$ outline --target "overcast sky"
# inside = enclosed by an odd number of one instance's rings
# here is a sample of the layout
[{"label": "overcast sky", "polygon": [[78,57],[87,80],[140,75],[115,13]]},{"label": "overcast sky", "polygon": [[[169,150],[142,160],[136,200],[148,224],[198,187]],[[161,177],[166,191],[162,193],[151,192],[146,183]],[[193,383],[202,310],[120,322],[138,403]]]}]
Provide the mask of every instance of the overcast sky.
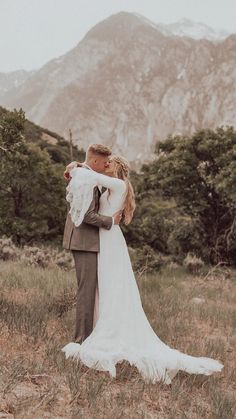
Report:
[{"label": "overcast sky", "polygon": [[143,15],[156,23],[172,23],[184,17],[200,22],[205,23],[214,28],[224,29],[236,34],[236,0],[0,0],[0,71],[5,72],[21,69],[31,70],[39,68],[48,61],[67,52],[77,44],[92,26],[112,14],[122,11],[136,12]]}]

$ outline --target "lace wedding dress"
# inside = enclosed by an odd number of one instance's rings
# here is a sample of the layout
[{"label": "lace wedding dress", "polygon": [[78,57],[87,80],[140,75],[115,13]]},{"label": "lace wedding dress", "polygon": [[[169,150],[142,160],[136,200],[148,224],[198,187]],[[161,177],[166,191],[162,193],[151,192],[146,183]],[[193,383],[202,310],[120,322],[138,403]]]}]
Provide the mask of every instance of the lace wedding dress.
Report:
[{"label": "lace wedding dress", "polygon": [[[71,342],[62,349],[67,358],[71,356],[82,361],[87,366],[99,370],[109,372],[112,377],[116,377],[116,364],[124,360],[137,367],[145,381],[154,383],[161,380],[168,385],[179,370],[194,374],[202,374],[209,375],[222,369],[223,365],[216,360],[210,358],[190,356],[170,347],[160,340],[150,325],[143,309],[138,287],[134,276],[126,243],[119,225],[114,225],[110,230],[100,229],[100,252],[98,258],[98,286],[99,296],[98,317],[94,328],[90,336],[81,344]],[[124,181],[99,174],[86,170],[85,177],[89,177],[90,186],[99,185],[109,188],[100,198],[100,213],[104,215],[112,215],[122,208],[126,189],[126,185]],[[83,169],[73,169],[72,174],[72,181],[69,192],[72,211],[74,215],[74,222],[77,223],[77,218],[82,216],[90,202],[85,205],[79,204],[79,189],[83,188],[84,179],[78,171]]]}]

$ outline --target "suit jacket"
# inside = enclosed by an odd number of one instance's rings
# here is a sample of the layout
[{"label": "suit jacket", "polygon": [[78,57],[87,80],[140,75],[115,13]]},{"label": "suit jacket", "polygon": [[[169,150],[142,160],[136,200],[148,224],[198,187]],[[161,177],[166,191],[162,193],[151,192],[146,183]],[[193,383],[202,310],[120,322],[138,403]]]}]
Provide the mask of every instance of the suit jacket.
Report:
[{"label": "suit jacket", "polygon": [[72,221],[69,212],[68,212],[65,225],[63,240],[63,246],[65,249],[74,250],[94,252],[99,252],[99,228],[104,228],[108,230],[112,227],[112,217],[100,215],[98,214],[99,208],[99,201],[101,194],[97,186],[96,188],[95,186],[93,194],[93,199],[88,210],[85,215],[84,219],[80,226],[76,227]]}]

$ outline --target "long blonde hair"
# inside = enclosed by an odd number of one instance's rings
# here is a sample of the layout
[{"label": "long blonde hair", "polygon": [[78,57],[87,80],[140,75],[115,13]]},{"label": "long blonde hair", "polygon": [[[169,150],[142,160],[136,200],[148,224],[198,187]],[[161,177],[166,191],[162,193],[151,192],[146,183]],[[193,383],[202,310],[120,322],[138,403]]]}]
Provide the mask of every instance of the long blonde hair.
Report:
[{"label": "long blonde hair", "polygon": [[110,161],[114,161],[115,163],[115,174],[117,178],[124,180],[127,186],[127,191],[124,203],[124,208],[123,212],[124,216],[124,222],[127,226],[130,223],[133,217],[134,211],[136,206],[135,201],[135,196],[133,188],[131,183],[129,179],[129,176],[130,170],[128,161],[123,157],[115,155],[110,156]]}]

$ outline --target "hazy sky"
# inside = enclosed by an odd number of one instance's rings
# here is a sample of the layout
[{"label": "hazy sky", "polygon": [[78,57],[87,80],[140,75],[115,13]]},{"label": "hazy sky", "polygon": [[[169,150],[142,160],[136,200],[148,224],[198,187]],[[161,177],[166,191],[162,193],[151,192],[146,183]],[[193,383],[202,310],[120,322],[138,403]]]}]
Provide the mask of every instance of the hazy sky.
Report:
[{"label": "hazy sky", "polygon": [[21,69],[37,69],[50,60],[65,53],[75,46],[92,26],[112,14],[122,11],[136,12],[145,16],[154,22],[171,23],[185,17],[196,21],[205,23],[214,28],[224,29],[236,33],[236,0],[0,0],[0,71],[5,72]]}]

